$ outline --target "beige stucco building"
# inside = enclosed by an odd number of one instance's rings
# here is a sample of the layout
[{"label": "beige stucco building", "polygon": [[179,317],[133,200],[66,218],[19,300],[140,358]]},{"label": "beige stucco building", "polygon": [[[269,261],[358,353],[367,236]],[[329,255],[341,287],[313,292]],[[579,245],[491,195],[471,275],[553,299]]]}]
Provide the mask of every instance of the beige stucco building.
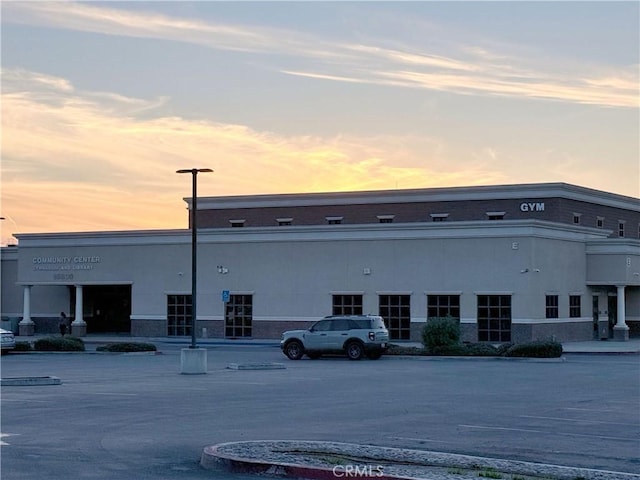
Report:
[{"label": "beige stucco building", "polygon": [[[302,327],[324,315],[342,313],[381,313],[394,339],[420,341],[420,331],[429,317],[450,315],[460,320],[464,341],[520,342],[553,337],[562,341],[608,338],[624,340],[640,334],[640,199],[561,183],[336,193],[206,197],[198,199],[198,299],[197,337],[227,337],[278,338],[283,330]],[[55,331],[61,310],[72,316],[74,333],[117,332],[140,336],[191,336],[191,233],[189,229],[145,231],[18,234],[19,247],[2,248],[2,322],[25,334]]]}]

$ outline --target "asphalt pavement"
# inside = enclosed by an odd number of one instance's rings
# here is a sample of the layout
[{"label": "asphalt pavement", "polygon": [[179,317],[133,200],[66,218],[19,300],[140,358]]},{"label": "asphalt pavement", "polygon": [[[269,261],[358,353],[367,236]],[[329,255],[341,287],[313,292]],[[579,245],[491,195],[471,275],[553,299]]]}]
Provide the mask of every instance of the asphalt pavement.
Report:
[{"label": "asphalt pavement", "polygon": [[[378,361],[351,362],[343,358],[292,362],[283,357],[275,340],[198,339],[198,346],[209,349],[209,374],[192,377],[177,374],[179,350],[190,345],[190,339],[90,335],[84,338],[87,353],[57,354],[12,354],[2,359],[2,377],[59,377],[58,386],[2,387],[2,478],[21,479],[48,472],[48,478],[233,479],[297,477],[316,478],[413,478],[439,480],[461,480],[499,474],[502,478],[591,480],[640,479],[638,456],[640,421],[638,397],[640,338],[628,342],[598,341],[565,343],[563,359],[495,362],[479,359],[388,357]],[[156,343],[160,354],[94,354],[99,344],[125,341]],[[258,360],[263,364],[284,362],[285,370],[271,372],[232,372],[230,364],[250,364]],[[33,341],[35,337],[17,337],[18,341]]]}]

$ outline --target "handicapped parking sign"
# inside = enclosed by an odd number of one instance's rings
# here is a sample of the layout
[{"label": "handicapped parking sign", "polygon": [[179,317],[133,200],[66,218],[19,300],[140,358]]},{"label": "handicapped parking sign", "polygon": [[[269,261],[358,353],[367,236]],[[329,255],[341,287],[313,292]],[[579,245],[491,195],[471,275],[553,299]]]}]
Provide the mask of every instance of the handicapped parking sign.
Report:
[{"label": "handicapped parking sign", "polygon": [[228,290],[223,290],[222,293],[222,300],[224,303],[228,303],[230,299],[230,291]]}]

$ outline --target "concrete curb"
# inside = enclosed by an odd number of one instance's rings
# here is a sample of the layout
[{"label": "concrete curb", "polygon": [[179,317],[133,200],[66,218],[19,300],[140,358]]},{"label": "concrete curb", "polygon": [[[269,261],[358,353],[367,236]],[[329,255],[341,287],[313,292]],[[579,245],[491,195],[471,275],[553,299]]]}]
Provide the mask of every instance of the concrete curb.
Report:
[{"label": "concrete curb", "polygon": [[201,467],[208,469],[222,467],[235,472],[256,473],[317,480],[333,480],[346,477],[373,478],[388,480],[426,479],[431,480],[458,480],[477,479],[480,472],[484,470],[501,474],[523,476],[532,479],[574,480],[578,478],[586,480],[640,480],[640,475],[622,472],[617,472],[517,461],[426,451],[333,442],[303,441],[249,441],[218,444],[204,448],[201,458]]},{"label": "concrete curb", "polygon": [[63,382],[57,377],[49,376],[44,377],[12,377],[4,378],[0,379],[0,386],[31,386],[54,385],[59,385]]}]

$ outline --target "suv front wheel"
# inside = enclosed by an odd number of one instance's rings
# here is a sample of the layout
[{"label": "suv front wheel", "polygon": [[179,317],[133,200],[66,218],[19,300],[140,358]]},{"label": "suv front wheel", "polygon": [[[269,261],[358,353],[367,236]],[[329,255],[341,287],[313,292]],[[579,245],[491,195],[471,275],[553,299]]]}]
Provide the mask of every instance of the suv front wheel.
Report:
[{"label": "suv front wheel", "polygon": [[348,343],[346,347],[346,351],[347,355],[350,360],[359,360],[363,357],[364,349],[361,343],[354,341],[349,343]]},{"label": "suv front wheel", "polygon": [[284,352],[287,357],[292,360],[297,360],[301,359],[304,354],[304,350],[303,346],[300,341],[295,340],[291,340],[293,341],[288,342],[284,348]]}]

